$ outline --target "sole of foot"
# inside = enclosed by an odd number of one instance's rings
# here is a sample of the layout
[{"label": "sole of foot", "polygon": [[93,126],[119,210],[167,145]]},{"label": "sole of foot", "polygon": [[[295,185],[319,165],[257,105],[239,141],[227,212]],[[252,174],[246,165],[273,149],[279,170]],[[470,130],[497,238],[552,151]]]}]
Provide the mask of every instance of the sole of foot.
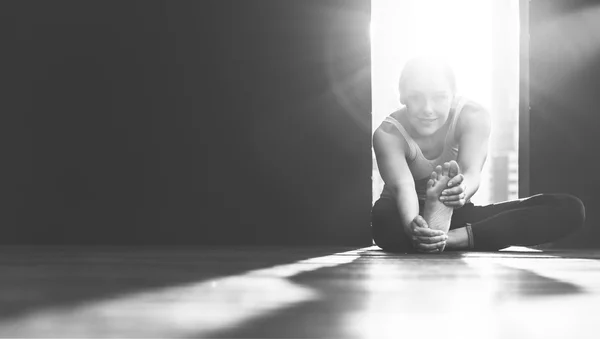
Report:
[{"label": "sole of foot", "polygon": [[453,208],[445,206],[439,199],[443,190],[447,188],[450,180],[459,173],[458,164],[454,161],[445,163],[443,166],[437,166],[431,175],[427,183],[426,200],[424,208],[423,217],[428,224],[430,228],[441,230],[447,233],[448,232],[453,211]]}]

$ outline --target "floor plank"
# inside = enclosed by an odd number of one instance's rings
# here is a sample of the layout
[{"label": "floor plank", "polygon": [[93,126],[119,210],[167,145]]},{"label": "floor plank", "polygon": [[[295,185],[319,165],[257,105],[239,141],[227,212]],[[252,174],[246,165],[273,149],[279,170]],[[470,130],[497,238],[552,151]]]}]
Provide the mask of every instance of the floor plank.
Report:
[{"label": "floor plank", "polygon": [[448,252],[436,255],[414,254],[388,254],[377,249],[252,247],[217,248],[31,247],[0,247],[0,337],[126,337],[275,338],[397,338],[406,336],[423,338],[521,338],[598,338],[595,327],[595,307],[600,304],[600,251],[539,251],[523,248],[512,248],[499,252]]}]

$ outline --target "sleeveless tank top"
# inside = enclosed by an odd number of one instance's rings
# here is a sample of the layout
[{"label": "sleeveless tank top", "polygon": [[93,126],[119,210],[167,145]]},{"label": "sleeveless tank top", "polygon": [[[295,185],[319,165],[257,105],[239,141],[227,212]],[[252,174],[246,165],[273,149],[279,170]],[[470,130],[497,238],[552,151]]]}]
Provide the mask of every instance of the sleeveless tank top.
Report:
[{"label": "sleeveless tank top", "polygon": [[[415,182],[415,186],[417,194],[419,200],[425,200],[426,196],[426,185],[429,178],[435,167],[451,160],[457,160],[459,151],[458,146],[458,142],[455,137],[455,131],[457,122],[461,112],[468,99],[461,97],[456,97],[452,105],[449,115],[450,124],[444,142],[443,150],[440,156],[434,159],[426,159],[419,146],[410,136],[399,121],[390,115],[385,119],[383,123],[392,124],[400,133],[406,141],[409,148],[409,152],[407,156],[407,162]],[[388,185],[384,185],[381,197],[394,199],[391,189]]]}]

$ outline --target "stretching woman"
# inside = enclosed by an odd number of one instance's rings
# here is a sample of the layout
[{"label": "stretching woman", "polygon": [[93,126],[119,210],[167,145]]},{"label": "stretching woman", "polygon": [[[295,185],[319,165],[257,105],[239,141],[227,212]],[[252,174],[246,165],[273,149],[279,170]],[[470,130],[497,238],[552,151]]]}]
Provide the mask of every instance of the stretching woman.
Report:
[{"label": "stretching woman", "polygon": [[374,205],[372,211],[373,238],[377,245],[387,251],[440,253],[444,250],[496,250],[514,245],[529,246],[554,241],[582,227],[585,219],[585,208],[578,198],[565,194],[541,194],[522,199],[485,206],[476,206],[469,200],[478,190],[483,166],[486,159],[490,132],[490,118],[488,112],[477,103],[456,95],[455,77],[449,66],[438,60],[421,57],[408,61],[401,74],[399,85],[400,100],[404,107],[388,116],[374,134],[373,144],[380,172],[385,184],[381,197]]}]

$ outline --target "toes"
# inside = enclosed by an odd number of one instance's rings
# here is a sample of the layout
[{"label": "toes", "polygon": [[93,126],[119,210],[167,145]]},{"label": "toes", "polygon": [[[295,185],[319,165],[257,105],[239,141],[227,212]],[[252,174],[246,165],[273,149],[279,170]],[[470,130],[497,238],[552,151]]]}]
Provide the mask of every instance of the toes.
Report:
[{"label": "toes", "polygon": [[436,181],[438,177],[438,176],[437,172],[433,171],[430,176],[430,179],[434,181]]},{"label": "toes", "polygon": [[458,163],[456,161],[452,160],[449,164],[449,170],[448,175],[451,179],[452,178],[459,174],[459,172],[460,172]]},{"label": "toes", "polygon": [[434,187],[435,183],[435,181],[432,177],[432,179],[429,179],[427,183],[427,188],[431,188]]},{"label": "toes", "polygon": [[449,174],[450,164],[449,162],[445,162],[443,165],[443,169],[442,172],[443,176],[449,177],[448,176]]},{"label": "toes", "polygon": [[437,177],[437,178],[435,179],[440,180],[442,179],[443,171],[442,166],[438,165],[439,166],[436,166],[435,170]]}]

